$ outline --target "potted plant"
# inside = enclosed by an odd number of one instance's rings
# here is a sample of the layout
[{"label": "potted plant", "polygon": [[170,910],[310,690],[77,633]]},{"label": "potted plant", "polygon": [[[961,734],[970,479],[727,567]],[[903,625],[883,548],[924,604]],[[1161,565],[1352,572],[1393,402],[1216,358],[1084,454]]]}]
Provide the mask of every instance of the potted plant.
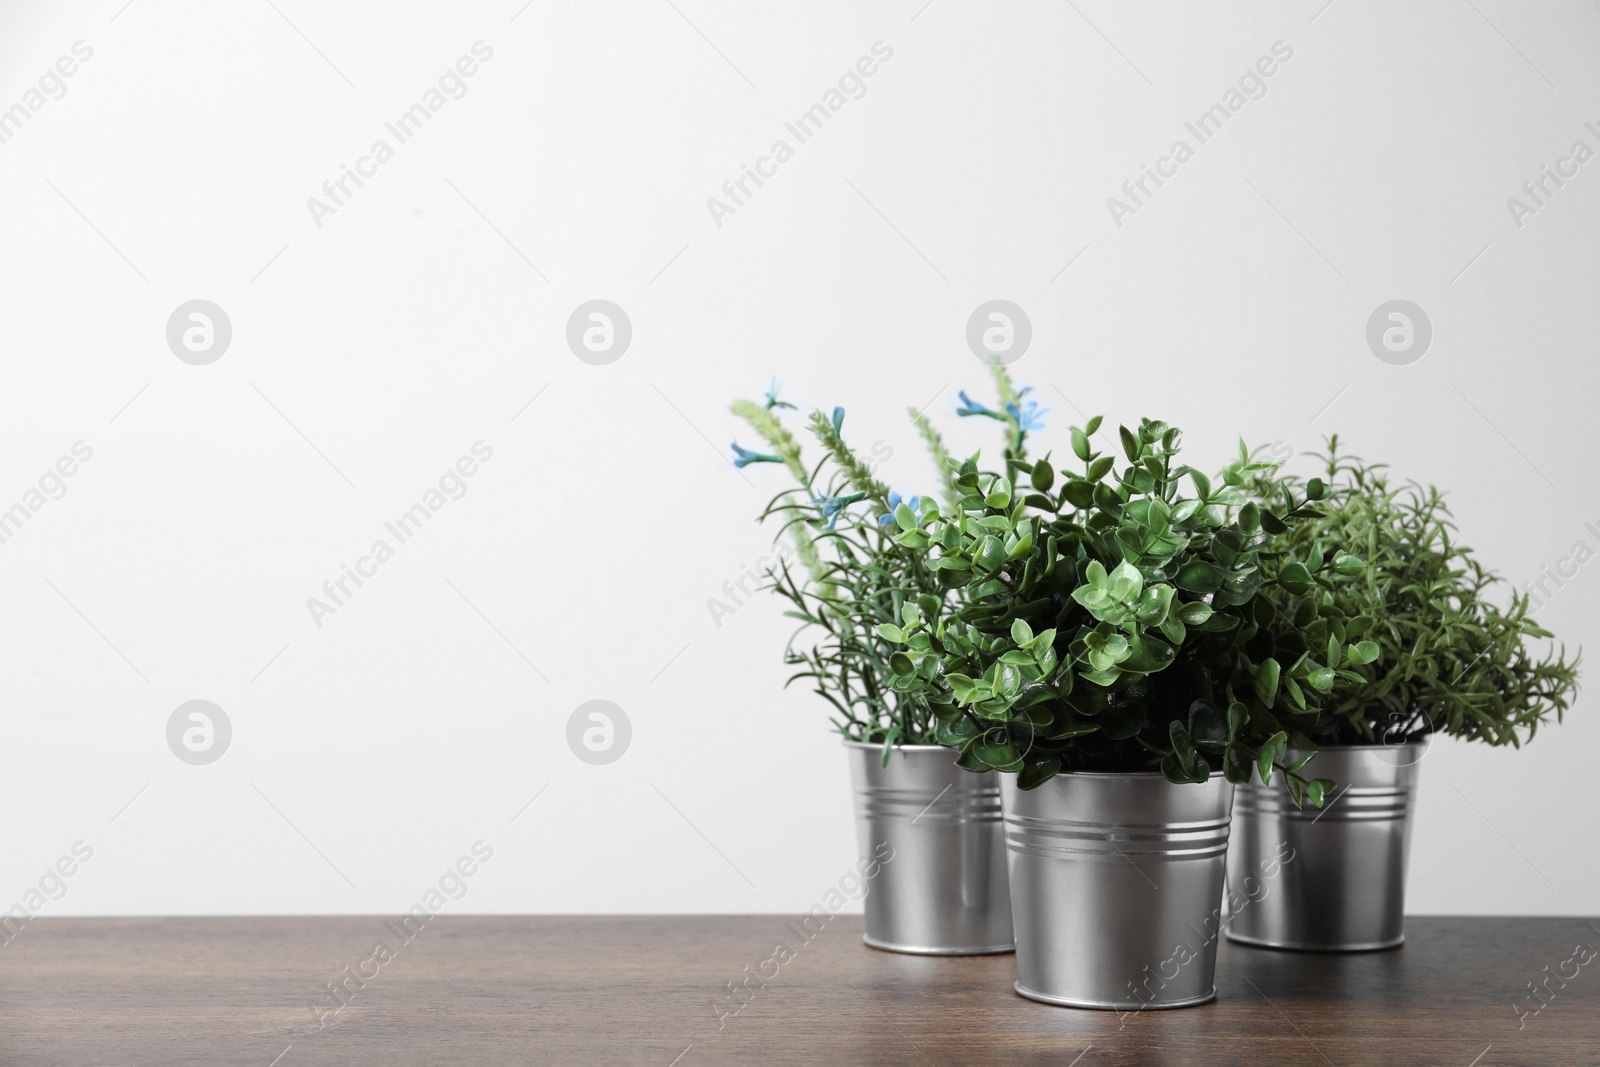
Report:
[{"label": "potted plant", "polygon": [[[762,402],[736,401],[731,410],[750,425],[772,451],[762,453],[733,445],[736,465],[782,463],[796,484],[772,498],[760,517],[781,522],[779,540],[793,543],[769,572],[772,588],[789,602],[787,614],[801,623],[785,652],[785,662],[799,669],[788,681],[807,680],[836,713],[833,722],[845,741],[852,779],[859,853],[878,873],[864,903],[867,944],[880,949],[921,954],[956,955],[1010,952],[1014,944],[997,776],[970,774],[956,766],[955,753],[931,738],[936,721],[921,694],[891,687],[890,659],[897,647],[879,628],[900,618],[905,604],[936,605],[950,591],[925,556],[896,542],[895,513],[919,508],[921,500],[891,491],[843,436],[844,409],[812,413],[807,424],[824,454],[814,467],[804,462],[800,443],[783,423],[783,412],[794,406],[778,399],[775,386]],[[994,416],[1006,424],[1007,447],[1020,452],[1038,413],[998,370],[1004,414],[971,402],[963,392],[963,414]],[[938,433],[923,415],[913,409],[911,419],[943,468],[944,446]]]},{"label": "potted plant", "polygon": [[[1258,559],[1267,528],[1303,521],[1315,488],[1275,513],[1248,499],[1245,487],[1271,467],[1241,451],[1217,483],[1179,461],[1179,429],[1149,420],[1118,432],[1125,465],[1093,446],[1101,418],[1070,432],[1078,471],[1012,455],[1004,472],[981,472],[974,459],[950,465],[959,500],[948,512],[927,499],[895,508],[898,545],[920,552],[958,596],[910,599],[878,630],[901,646],[890,659],[892,689],[921,697],[934,717],[930,738],[958,751],[957,765],[978,773],[1001,772],[1016,937],[1019,994],[1052,1004],[1128,1010],[1185,1006],[1211,1000],[1232,790],[1257,775],[1285,780],[1293,798],[1319,804],[1332,782],[1300,775],[1308,757],[1288,762],[1287,735],[1274,709],[1278,688],[1306,675],[1251,658],[1257,594],[1269,583]],[[1353,563],[1343,556],[1300,564],[1309,574]]]},{"label": "potted plant", "polygon": [[[1578,656],[1568,660],[1564,647],[1541,656],[1531,642],[1553,637],[1530,617],[1528,596],[1513,591],[1504,610],[1492,598],[1499,580],[1458,539],[1449,507],[1438,488],[1391,484],[1384,467],[1339,455],[1337,437],[1330,438],[1323,478],[1267,477],[1254,485],[1258,497],[1295,496],[1320,486],[1319,514],[1292,527],[1272,528],[1266,568],[1279,574],[1262,599],[1252,655],[1288,663],[1320,654],[1333,669],[1328,686],[1287,691],[1278,710],[1290,727],[1290,755],[1319,748],[1318,767],[1342,785],[1315,819],[1283,804],[1275,789],[1253,785],[1242,787],[1235,801],[1236,830],[1229,870],[1230,890],[1239,891],[1252,868],[1270,854],[1293,854],[1273,891],[1230,920],[1228,936],[1241,942],[1282,948],[1340,951],[1388,948],[1402,943],[1406,868],[1420,763],[1434,734],[1517,747],[1553,716],[1559,721],[1576,693]],[[1362,554],[1365,568],[1322,568],[1314,574],[1284,573],[1295,557],[1315,560],[1343,551]]]}]

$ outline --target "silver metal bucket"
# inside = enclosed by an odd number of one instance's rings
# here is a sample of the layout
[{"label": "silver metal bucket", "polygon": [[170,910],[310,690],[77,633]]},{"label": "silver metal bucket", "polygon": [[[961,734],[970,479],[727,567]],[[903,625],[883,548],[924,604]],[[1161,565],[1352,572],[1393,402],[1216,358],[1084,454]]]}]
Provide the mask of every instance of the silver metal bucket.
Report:
[{"label": "silver metal bucket", "polygon": [[855,801],[858,849],[863,861],[883,860],[864,900],[866,945],[885,950],[927,955],[969,955],[1010,952],[1014,943],[998,781],[995,773],[972,773],[956,766],[957,751],[941,746],[895,746],[885,767],[882,763],[882,745],[846,741]]},{"label": "silver metal bucket", "polygon": [[[1269,785],[1239,787],[1235,810],[1235,839],[1228,866],[1229,902],[1234,911],[1226,931],[1231,940],[1269,947],[1321,951],[1355,951],[1389,948],[1401,944],[1412,809],[1421,761],[1427,749],[1426,741],[1399,746],[1332,746],[1322,749],[1304,771],[1339,783],[1322,808],[1295,809],[1277,772]],[[1290,751],[1290,761],[1304,754]]]},{"label": "silver metal bucket", "polygon": [[1128,1011],[1183,1007],[1215,999],[1214,974],[1233,787],[1218,775],[1203,784],[1173,784],[1157,773],[1064,773],[1033,790],[1018,790],[1015,775],[1001,775],[1017,946],[1018,994],[1051,1004]]}]

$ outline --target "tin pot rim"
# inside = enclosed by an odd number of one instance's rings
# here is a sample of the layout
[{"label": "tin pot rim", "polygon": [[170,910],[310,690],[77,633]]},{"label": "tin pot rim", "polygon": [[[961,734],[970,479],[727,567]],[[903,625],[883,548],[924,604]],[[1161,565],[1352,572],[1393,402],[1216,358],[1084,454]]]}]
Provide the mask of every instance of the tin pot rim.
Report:
[{"label": "tin pot rim", "polygon": [[[1167,780],[1161,771],[1129,772],[1083,771],[1060,771],[1055,777],[1064,777],[1068,776],[1105,778],[1154,779]],[[1204,785],[1222,776],[1214,771],[1212,777],[1205,783],[1168,783],[1175,786]],[[999,772],[1004,777],[1015,778],[1019,772]]]},{"label": "tin pot rim", "polygon": [[[922,744],[914,745],[896,744],[887,747],[895,751],[954,751],[951,746],[932,744]],[[848,748],[865,748],[881,751],[885,746],[880,742],[867,742],[857,741],[847,738],[842,738],[843,745]]]},{"label": "tin pot rim", "polygon": [[1432,744],[1432,735],[1402,744],[1342,744],[1338,743],[1322,744],[1313,749],[1308,749],[1291,746],[1291,751],[1300,752],[1316,751],[1321,752],[1392,751],[1413,748],[1425,748]]}]

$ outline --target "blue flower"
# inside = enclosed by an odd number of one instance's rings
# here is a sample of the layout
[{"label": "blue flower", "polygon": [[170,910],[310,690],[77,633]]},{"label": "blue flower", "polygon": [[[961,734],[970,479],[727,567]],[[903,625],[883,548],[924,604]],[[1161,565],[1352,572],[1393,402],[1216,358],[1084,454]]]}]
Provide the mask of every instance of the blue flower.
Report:
[{"label": "blue flower", "polygon": [[754,452],[741,447],[736,442],[730,445],[735,455],[734,464],[736,468],[742,468],[753,463],[767,462],[780,463],[784,461],[779,456]]},{"label": "blue flower", "polygon": [[[901,494],[892,491],[889,495],[887,501],[890,508],[890,512],[879,515],[878,522],[880,526],[888,526],[896,522],[894,511],[901,502]],[[915,514],[919,512],[920,496],[914,495],[905,501]]]},{"label": "blue flower", "polygon": [[776,408],[795,409],[796,405],[778,399],[777,395],[780,388],[780,382],[774,377],[768,389],[764,395],[766,409],[770,410]]},{"label": "blue flower", "polygon": [[979,415],[994,418],[1003,418],[1000,414],[972,400],[965,392],[961,391],[958,395],[963,404],[955,410],[958,416],[972,416]]},{"label": "blue flower", "polygon": [[847,497],[829,496],[816,498],[812,500],[813,505],[822,505],[823,518],[828,520],[827,528],[831,531],[835,529],[838,516],[850,505],[864,498],[865,494],[857,493]]},{"label": "blue flower", "polygon": [[845,415],[845,409],[841,406],[836,406],[833,410],[831,419],[833,428],[836,434],[840,432]]},{"label": "blue flower", "polygon": [[1020,410],[1016,403],[1006,403],[1006,409],[1012,420],[1021,432],[1031,432],[1043,430],[1043,416],[1048,413],[1048,409],[1039,407],[1036,401],[1028,400]]}]

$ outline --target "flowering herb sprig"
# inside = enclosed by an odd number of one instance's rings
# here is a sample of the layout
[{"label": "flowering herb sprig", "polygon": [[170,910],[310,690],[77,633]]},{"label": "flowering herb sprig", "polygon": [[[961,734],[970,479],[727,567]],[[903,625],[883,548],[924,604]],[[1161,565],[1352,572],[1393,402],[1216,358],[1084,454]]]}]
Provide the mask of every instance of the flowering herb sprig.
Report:
[{"label": "flowering herb sprig", "polygon": [[1043,417],[1049,409],[1040,407],[1036,401],[1023,399],[1031,390],[1031,386],[1016,390],[1004,366],[996,364],[991,367],[1000,396],[1001,403],[997,411],[971,399],[965,391],[957,393],[961,403],[956,410],[957,415],[963,417],[986,417],[1006,424],[1008,431],[1005,459],[1025,459],[1025,444],[1028,433],[1042,430],[1044,426]]},{"label": "flowering herb sprig", "polygon": [[[887,746],[931,743],[935,719],[928,704],[917,694],[893,688],[891,659],[898,646],[879,631],[882,623],[897,621],[908,603],[935,613],[950,590],[929,560],[895,540],[906,530],[919,528],[938,509],[930,496],[892,491],[844,437],[845,410],[840,407],[811,413],[807,426],[824,454],[814,468],[802,460],[800,444],[783,423],[780,413],[795,406],[778,398],[775,380],[761,402],[737,401],[731,407],[771,449],[765,453],[733,445],[735,466],[780,462],[789,469],[795,488],[778,493],[762,513],[761,520],[776,519],[799,546],[807,571],[801,574],[781,563],[768,573],[772,588],[789,602],[788,615],[802,623],[785,651],[785,662],[798,669],[788,681],[805,679],[835,708],[834,726],[848,738]],[[911,419],[939,461],[945,457],[941,438],[925,417],[913,409]],[[1017,395],[1004,375],[1002,397]],[[1007,444],[1019,440],[1008,424]],[[948,479],[943,462],[937,468]]]}]

